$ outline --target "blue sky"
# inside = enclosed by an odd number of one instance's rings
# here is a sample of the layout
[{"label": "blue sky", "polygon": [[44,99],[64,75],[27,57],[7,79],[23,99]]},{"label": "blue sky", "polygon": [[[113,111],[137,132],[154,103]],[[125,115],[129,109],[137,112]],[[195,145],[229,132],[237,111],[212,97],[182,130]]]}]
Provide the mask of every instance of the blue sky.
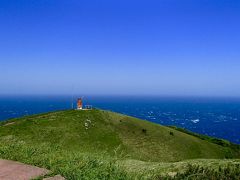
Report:
[{"label": "blue sky", "polygon": [[240,96],[240,1],[234,0],[110,0],[0,0],[0,94],[70,94],[74,88],[74,93],[85,94],[171,95],[204,96]]}]

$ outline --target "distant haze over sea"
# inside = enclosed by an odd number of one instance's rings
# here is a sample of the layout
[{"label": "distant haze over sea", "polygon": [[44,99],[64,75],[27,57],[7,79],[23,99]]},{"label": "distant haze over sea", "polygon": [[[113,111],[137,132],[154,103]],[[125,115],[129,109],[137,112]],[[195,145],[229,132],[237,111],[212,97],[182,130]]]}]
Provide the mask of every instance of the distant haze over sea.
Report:
[{"label": "distant haze over sea", "polygon": [[[146,96],[89,96],[85,96],[83,99],[84,103],[92,105],[97,108],[99,108],[117,112],[147,120],[164,125],[174,125],[188,129],[195,132],[229,140],[232,142],[240,144],[240,98],[218,98],[196,97],[168,97]],[[71,109],[72,99],[74,100],[74,107],[76,107],[76,100],[78,96],[70,97],[72,96],[47,96],[0,96],[0,121],[12,118],[28,115],[58,110]]]}]

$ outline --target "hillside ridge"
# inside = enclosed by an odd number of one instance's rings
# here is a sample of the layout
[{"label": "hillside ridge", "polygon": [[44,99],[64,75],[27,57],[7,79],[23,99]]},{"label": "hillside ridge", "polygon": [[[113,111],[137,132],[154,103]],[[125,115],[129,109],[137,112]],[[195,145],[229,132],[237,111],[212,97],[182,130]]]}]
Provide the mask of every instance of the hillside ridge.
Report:
[{"label": "hillside ridge", "polygon": [[[59,174],[68,179],[165,179],[171,179],[173,174],[182,179],[181,173],[188,173],[193,171],[208,172],[211,174],[220,168],[226,169],[218,172],[219,177],[236,177],[238,180],[238,173],[240,165],[240,160],[231,158],[239,158],[239,146],[224,140],[218,140],[214,139],[174,127],[168,127],[121,114],[107,111],[94,109],[86,111],[74,110],[59,111],[23,117],[9,120],[0,123],[0,158],[17,161],[28,164],[48,169],[55,175]],[[203,167],[209,169],[202,169],[198,167]],[[223,174],[226,172],[230,172],[230,174]]]},{"label": "hillside ridge", "polygon": [[[125,115],[108,111],[98,110],[83,111],[72,110],[60,111],[31,116],[27,117],[19,118],[2,123],[0,135],[2,137],[5,131],[15,137],[27,143],[43,143],[58,144],[61,148],[66,149],[76,150],[84,152],[89,151],[97,154],[96,147],[113,155],[117,151],[123,155],[121,156],[127,156],[133,159],[149,161],[173,162],[187,159],[204,158],[217,158],[221,159],[238,157],[238,149],[229,142],[221,140],[215,141],[211,141],[203,136],[176,128],[168,127],[157,124]],[[11,128],[14,132],[10,132]]]}]

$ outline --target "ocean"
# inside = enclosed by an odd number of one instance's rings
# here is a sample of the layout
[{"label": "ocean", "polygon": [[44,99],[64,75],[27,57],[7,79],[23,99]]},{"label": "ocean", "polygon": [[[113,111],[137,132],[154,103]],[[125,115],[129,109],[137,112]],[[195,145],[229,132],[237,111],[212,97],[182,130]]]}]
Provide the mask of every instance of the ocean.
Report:
[{"label": "ocean", "polygon": [[[187,97],[165,97],[143,96],[145,97],[137,96],[132,97],[130,96],[89,96],[83,98],[85,105],[88,104],[93,105],[93,107],[117,112],[143,119],[163,125],[173,125],[185,128],[194,132],[228,140],[234,143],[240,144],[240,98],[221,98]],[[67,109],[71,109],[72,97],[68,96],[48,96],[5,96],[0,97],[0,121],[12,118],[20,117],[33,114]],[[73,97],[75,107],[77,97]]]}]

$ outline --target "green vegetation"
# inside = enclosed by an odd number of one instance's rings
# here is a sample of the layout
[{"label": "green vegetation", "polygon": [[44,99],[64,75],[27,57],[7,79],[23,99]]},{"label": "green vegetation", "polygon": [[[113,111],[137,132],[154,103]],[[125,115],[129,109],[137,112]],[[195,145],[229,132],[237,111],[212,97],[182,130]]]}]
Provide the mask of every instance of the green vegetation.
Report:
[{"label": "green vegetation", "polygon": [[234,154],[228,154],[231,156],[227,158],[229,158],[240,157],[240,145],[235,144],[223,139],[220,139],[212,137],[205,135],[198,134],[187,130],[188,129],[181,128],[174,126],[169,126],[169,127],[185,133],[199,138],[200,139],[208,141],[212,143],[214,143],[224,147],[228,147],[233,150]]},{"label": "green vegetation", "polygon": [[[234,168],[236,164],[240,164],[240,161],[232,159],[226,160],[226,158],[239,158],[239,146],[230,143],[226,141],[214,139],[192,133],[181,129],[163,126],[116,113],[98,110],[83,111],[69,110],[24,117],[3,122],[0,125],[0,158],[15,160],[49,169],[55,174],[60,174],[68,179],[145,179],[174,178],[180,177],[196,167],[201,170],[201,167],[207,167],[211,170],[217,169],[221,166],[229,169]],[[190,170],[188,164],[192,165]]]},{"label": "green vegetation", "polygon": [[185,179],[192,180],[190,179],[197,180],[204,180],[208,179],[215,180],[219,180],[240,179],[240,164],[233,164],[233,165],[225,167],[223,167],[219,166],[218,169],[214,169],[207,167],[202,167],[195,165],[188,165],[187,169],[182,173],[178,173],[174,176],[167,175],[163,176],[159,176],[158,179],[179,180]]}]

